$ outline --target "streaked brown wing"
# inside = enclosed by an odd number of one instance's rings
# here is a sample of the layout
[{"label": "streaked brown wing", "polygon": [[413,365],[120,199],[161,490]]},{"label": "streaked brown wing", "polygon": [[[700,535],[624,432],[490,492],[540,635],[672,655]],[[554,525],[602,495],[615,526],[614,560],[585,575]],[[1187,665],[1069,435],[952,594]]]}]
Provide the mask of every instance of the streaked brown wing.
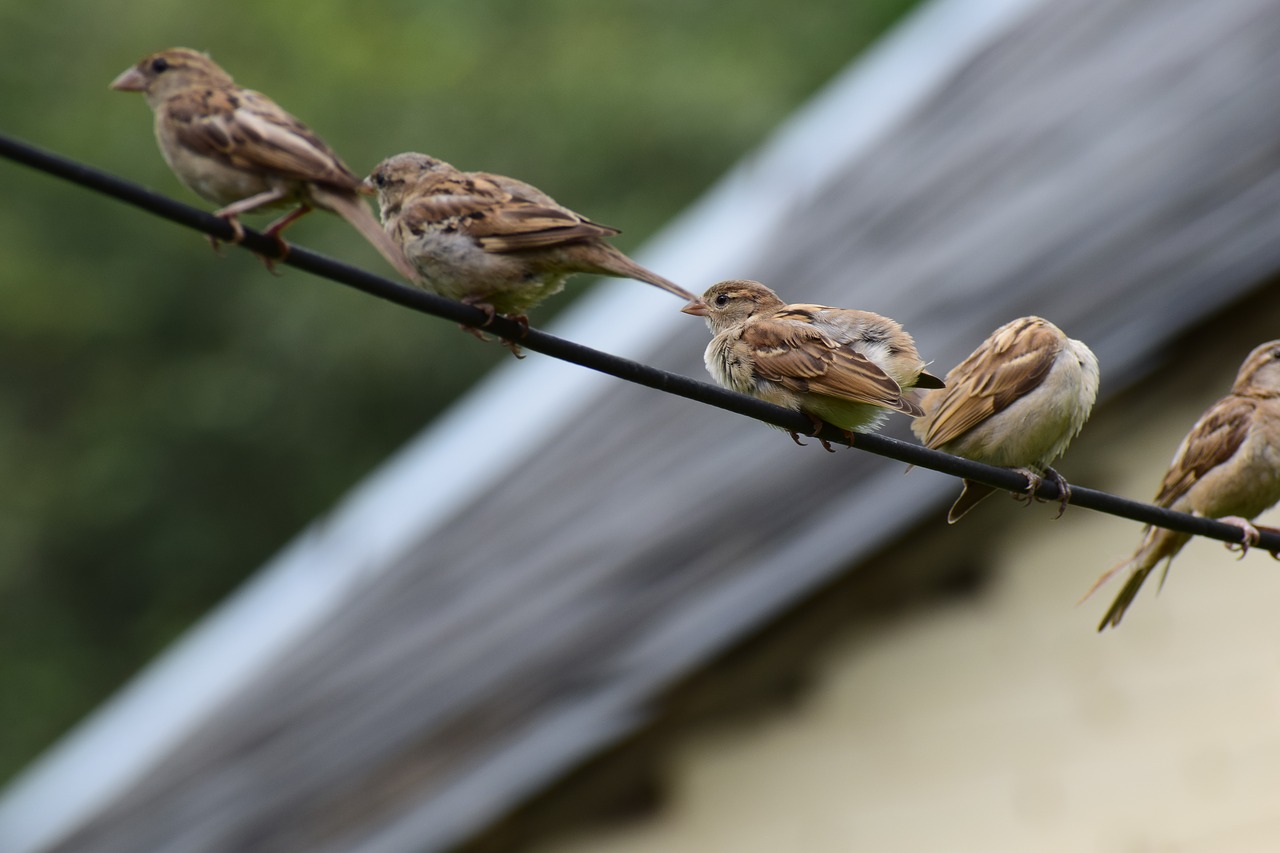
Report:
[{"label": "streaked brown wing", "polygon": [[469,235],[486,251],[496,253],[512,252],[559,245],[591,238],[612,236],[617,230],[595,224],[566,209],[529,200],[512,194],[507,187],[520,187],[519,182],[508,180],[504,183],[481,173],[454,173],[419,186],[403,214],[411,227],[419,230],[423,223],[447,224],[451,221],[458,231]]},{"label": "streaked brown wing", "polygon": [[207,89],[185,93],[172,99],[166,106],[173,121],[178,142],[196,153],[216,158],[236,168],[257,172],[267,172],[298,180],[319,182],[355,192],[360,192],[361,182],[326,144],[306,126],[262,94],[246,90]]},{"label": "streaked brown wing", "polygon": [[500,253],[556,246],[585,240],[612,236],[617,230],[593,223],[563,208],[552,208],[517,200],[493,209],[491,215],[473,221],[468,229],[486,251]]},{"label": "streaked brown wing", "polygon": [[1245,441],[1258,402],[1250,398],[1231,396],[1218,401],[1198,420],[1182,443],[1154,501],[1161,506],[1170,506],[1211,470],[1231,459]]},{"label": "streaked brown wing", "polygon": [[1026,322],[1001,329],[947,375],[944,393],[925,437],[925,445],[936,448],[952,441],[994,414],[1003,410],[1032,391],[1044,381],[1061,347],[1059,336],[1050,327],[1029,318]]},{"label": "streaked brown wing", "polygon": [[762,319],[746,324],[741,338],[751,349],[759,376],[796,392],[813,393],[896,408],[904,402],[899,385],[865,356],[839,346],[815,328],[803,323]]},{"label": "streaked brown wing", "polygon": [[456,179],[444,179],[417,186],[405,202],[401,216],[405,224],[419,234],[428,225],[441,226],[451,225],[457,230],[464,230],[462,222],[473,220],[477,221],[488,216],[498,202],[492,197],[472,192],[470,186]]}]

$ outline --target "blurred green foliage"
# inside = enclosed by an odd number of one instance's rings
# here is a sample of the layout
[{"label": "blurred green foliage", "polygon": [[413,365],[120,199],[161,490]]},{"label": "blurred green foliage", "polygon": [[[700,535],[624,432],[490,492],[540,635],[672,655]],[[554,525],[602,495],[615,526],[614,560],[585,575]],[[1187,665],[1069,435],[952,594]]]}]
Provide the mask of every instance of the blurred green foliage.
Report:
[{"label": "blurred green foliage", "polygon": [[[451,326],[293,271],[273,279],[250,254],[229,248],[216,257],[200,236],[22,166],[0,162],[0,682],[0,781],[9,777],[127,679],[497,361],[511,357],[500,346],[483,346]],[[0,1],[0,130],[200,205],[166,170],[151,137],[151,115],[141,97],[110,92],[106,83],[145,53],[177,44],[207,50],[244,85],[263,90],[316,129],[360,174],[391,152],[422,149],[466,168],[521,176],[593,218],[626,229],[616,242],[626,251],[700,193],[902,13],[910,0],[781,4],[768,0],[613,0],[607,4],[545,0],[261,3],[236,0],[129,3]],[[291,240],[387,274],[384,262],[336,217],[316,213],[290,231]]]}]

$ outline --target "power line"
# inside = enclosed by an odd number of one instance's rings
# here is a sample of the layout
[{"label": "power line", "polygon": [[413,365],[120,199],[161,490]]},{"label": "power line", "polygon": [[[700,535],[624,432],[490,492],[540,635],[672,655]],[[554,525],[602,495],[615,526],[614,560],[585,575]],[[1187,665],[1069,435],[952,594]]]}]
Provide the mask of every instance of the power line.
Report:
[{"label": "power line", "polygon": [[[733,412],[795,433],[806,434],[813,430],[809,417],[733,391],[596,350],[517,323],[499,314],[484,328],[529,349],[633,383]],[[224,241],[234,236],[227,221],[95,168],[0,134],[0,156],[68,180]],[[258,254],[414,310],[473,327],[483,326],[487,317],[482,310],[401,284],[294,245],[282,260],[275,241],[247,227],[241,247]],[[1017,493],[1024,493],[1028,484],[1024,476],[1013,470],[986,465],[882,435],[858,433],[852,446],[877,455]],[[1239,527],[1072,484],[1069,503],[1127,519],[1231,543],[1241,542]],[[1280,531],[1262,528],[1258,548],[1280,553]],[[817,437],[833,444],[850,444],[842,432],[827,424]],[[1057,486],[1046,479],[1035,495],[1046,500],[1058,500]]]}]

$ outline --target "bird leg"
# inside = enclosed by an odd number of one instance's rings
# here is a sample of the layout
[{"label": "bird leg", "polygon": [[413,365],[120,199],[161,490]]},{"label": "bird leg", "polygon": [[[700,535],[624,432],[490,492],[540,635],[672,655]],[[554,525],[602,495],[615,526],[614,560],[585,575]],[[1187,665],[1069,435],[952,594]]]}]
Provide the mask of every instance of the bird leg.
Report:
[{"label": "bird leg", "polygon": [[1055,519],[1062,517],[1069,503],[1071,494],[1071,488],[1069,484],[1061,474],[1051,467],[1046,467],[1046,475],[1053,480],[1058,489],[1059,511],[1055,517]]},{"label": "bird leg", "polygon": [[[238,244],[244,239],[244,230],[238,219],[240,214],[252,211],[261,206],[271,204],[287,197],[288,193],[285,189],[276,187],[226,206],[214,212],[215,216],[227,222],[233,228],[233,236],[229,243]],[[218,240],[210,235],[210,241],[216,251],[218,247]],[[270,271],[273,262],[267,258],[263,257],[264,262]],[[285,220],[293,221],[286,217],[283,223],[288,224]]]},{"label": "bird leg", "polygon": [[1240,553],[1240,560],[1248,552],[1249,548],[1257,544],[1260,538],[1260,531],[1246,519],[1236,516],[1227,516],[1216,519],[1219,521],[1240,528],[1242,532],[1242,541],[1238,543],[1226,543],[1224,547],[1233,552],[1238,549]]},{"label": "bird leg", "polygon": [[274,240],[278,249],[278,257],[273,259],[265,256],[261,256],[269,272],[275,273],[275,263],[286,259],[290,251],[290,246],[280,235],[284,229],[308,213],[313,209],[310,205],[303,203],[289,213],[273,222],[265,229],[263,233]]},{"label": "bird leg", "polygon": [[235,217],[254,210],[265,205],[269,205],[282,200],[288,196],[288,191],[281,187],[276,187],[257,194],[223,207],[213,214],[221,218]]}]

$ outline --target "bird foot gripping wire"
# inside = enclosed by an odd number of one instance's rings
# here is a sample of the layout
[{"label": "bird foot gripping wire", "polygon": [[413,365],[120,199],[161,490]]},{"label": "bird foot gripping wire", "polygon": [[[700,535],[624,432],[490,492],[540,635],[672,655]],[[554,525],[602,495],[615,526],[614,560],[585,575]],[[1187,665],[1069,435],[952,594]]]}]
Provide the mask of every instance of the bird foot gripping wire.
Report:
[{"label": "bird foot gripping wire", "polygon": [[1012,493],[1012,497],[1016,500],[1028,506],[1033,502],[1042,500],[1036,494],[1042,483],[1042,477],[1034,471],[1028,468],[1017,468],[1016,471],[1024,476],[1027,481],[1027,485],[1023,491]]},{"label": "bird foot gripping wire", "polygon": [[[809,418],[812,425],[812,432],[809,433],[810,437],[816,438],[827,452],[836,452],[829,442],[820,436],[821,431],[826,425],[824,421],[812,415],[805,413]],[[805,442],[801,441],[799,435],[796,431],[788,430],[788,433],[794,442],[800,446],[808,446]],[[846,432],[850,440],[850,444],[852,444],[852,434]]]},{"label": "bird foot gripping wire", "polygon": [[[523,339],[529,333],[529,321],[527,315],[509,315],[508,318],[517,324],[520,330],[520,339]],[[502,337],[500,337],[500,343],[509,349],[514,356],[519,359],[525,358],[521,349],[517,341]]]},{"label": "bird foot gripping wire", "polygon": [[[1257,544],[1260,540],[1260,532],[1258,528],[1251,524],[1249,520],[1236,516],[1225,516],[1216,520],[1240,528],[1242,532],[1242,541],[1238,543],[1224,543],[1227,550],[1233,552],[1239,551],[1238,559],[1242,559],[1251,547]],[[1275,552],[1271,556],[1276,557]]]},{"label": "bird foot gripping wire", "polygon": [[1057,519],[1062,517],[1070,501],[1071,493],[1071,489],[1069,484],[1061,474],[1051,467],[1046,467],[1046,475],[1053,480],[1058,490],[1059,511],[1054,518]]},{"label": "bird foot gripping wire", "polygon": [[[498,313],[493,305],[478,298],[463,298],[463,303],[485,312],[485,321],[478,327],[460,323],[458,327],[467,332],[483,342],[488,342],[493,339],[487,334],[483,330],[492,324]],[[529,318],[525,315],[504,315],[520,327],[520,339],[527,335],[529,330]],[[504,337],[499,337],[500,343],[509,349],[516,358],[522,359],[526,357],[517,342]]]},{"label": "bird foot gripping wire", "polygon": [[[286,191],[278,186],[264,192],[236,202],[215,211],[214,215],[228,223],[233,231],[232,244],[240,244],[246,235],[238,219],[239,215],[253,211],[266,205],[271,205],[286,197]],[[274,257],[258,254],[268,271],[274,275],[279,275],[274,266],[289,255],[290,248],[279,233],[313,209],[309,204],[301,204],[294,209],[268,226],[264,234],[275,242],[278,248],[278,257]],[[218,240],[210,236],[210,241],[216,252],[218,248]]]},{"label": "bird foot gripping wire", "polygon": [[[238,245],[244,238],[245,232],[236,215],[222,211],[217,211],[214,215],[226,222],[232,229],[233,235],[230,240],[225,241],[232,245]],[[214,252],[221,255],[221,246],[224,241],[211,234],[207,234],[206,238]]]},{"label": "bird foot gripping wire", "polygon": [[1029,506],[1033,502],[1046,502],[1045,498],[1040,498],[1037,494],[1045,478],[1052,480],[1057,487],[1058,494],[1059,510],[1055,518],[1060,518],[1065,512],[1070,500],[1071,492],[1069,484],[1055,469],[1048,467],[1045,472],[1045,477],[1028,468],[1021,468],[1013,469],[1027,478],[1027,486],[1023,492],[1013,494],[1014,499],[1020,501]]},{"label": "bird foot gripping wire", "polygon": [[[278,248],[277,257],[253,253],[261,260],[268,272],[279,278],[282,274],[275,265],[285,260],[290,252],[290,246],[278,233],[281,229],[276,222],[263,233],[274,240]],[[225,242],[231,245],[239,245],[245,237],[244,229],[235,214],[226,214],[220,211],[214,214],[230,225],[233,231],[232,239],[224,241],[210,234],[205,235],[214,253],[221,255],[221,246]],[[298,217],[291,215],[279,221],[287,225]]]},{"label": "bird foot gripping wire", "polygon": [[[1273,535],[1280,535],[1280,528],[1278,528],[1262,525],[1254,525],[1255,529],[1260,533],[1272,534]],[[1280,561],[1280,550],[1268,550],[1268,552],[1273,559]]]}]

